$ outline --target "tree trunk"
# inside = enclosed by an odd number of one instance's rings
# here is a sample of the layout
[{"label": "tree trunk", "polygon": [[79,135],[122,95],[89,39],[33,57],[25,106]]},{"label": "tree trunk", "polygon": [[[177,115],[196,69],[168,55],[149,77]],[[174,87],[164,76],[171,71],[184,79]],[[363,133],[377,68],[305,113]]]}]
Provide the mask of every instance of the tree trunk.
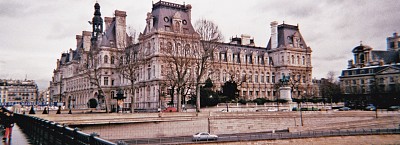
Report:
[{"label": "tree trunk", "polygon": [[131,113],[134,113],[135,105],[135,92],[134,81],[131,81],[131,88],[130,88],[132,92],[130,93],[132,94],[131,101]]},{"label": "tree trunk", "polygon": [[180,112],[181,112],[181,98],[182,94],[181,96],[181,91],[179,90],[177,90],[177,111]]},{"label": "tree trunk", "polygon": [[199,112],[200,112],[200,84],[197,84],[196,89],[196,111]]}]

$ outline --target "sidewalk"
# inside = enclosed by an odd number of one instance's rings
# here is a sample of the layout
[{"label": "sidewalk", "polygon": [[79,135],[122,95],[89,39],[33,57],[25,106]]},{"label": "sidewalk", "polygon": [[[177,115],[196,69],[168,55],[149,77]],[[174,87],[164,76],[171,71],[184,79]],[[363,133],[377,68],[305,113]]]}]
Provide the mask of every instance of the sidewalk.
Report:
[{"label": "sidewalk", "polygon": [[[14,126],[12,130],[12,136],[10,141],[6,140],[8,141],[2,141],[2,145],[28,145],[32,144],[30,143],[27,135],[22,132],[22,131],[17,124],[14,124]],[[4,134],[0,134],[0,139],[3,138]]]}]

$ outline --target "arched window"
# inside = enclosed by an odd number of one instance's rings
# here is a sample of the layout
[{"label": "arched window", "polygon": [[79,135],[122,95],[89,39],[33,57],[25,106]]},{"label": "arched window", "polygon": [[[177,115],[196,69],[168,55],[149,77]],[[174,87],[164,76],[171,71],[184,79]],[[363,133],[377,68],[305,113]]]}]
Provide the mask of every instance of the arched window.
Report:
[{"label": "arched window", "polygon": [[255,72],[254,79],[255,83],[258,83],[258,72]]},{"label": "arched window", "polygon": [[114,64],[115,58],[114,56],[111,56],[110,60],[111,64]]},{"label": "arched window", "polygon": [[169,42],[167,44],[167,50],[165,51],[171,51],[172,49],[172,44],[173,43]]},{"label": "arched window", "polygon": [[244,70],[241,75],[242,82],[246,82],[246,72]]},{"label": "arched window", "polygon": [[297,64],[300,64],[300,58],[301,57],[297,56]]},{"label": "arched window", "polygon": [[260,76],[260,82],[263,83],[264,83],[264,73],[262,72]]},{"label": "arched window", "polygon": [[305,56],[302,56],[302,64],[305,65]]},{"label": "arched window", "polygon": [[253,81],[253,76],[251,70],[249,73],[249,82],[252,83]]},{"label": "arched window", "polygon": [[184,53],[185,51],[185,56],[190,55],[190,45],[188,44],[186,44],[184,50],[185,48]]},{"label": "arched window", "polygon": [[270,73],[268,71],[266,74],[266,83],[270,83]]},{"label": "arched window", "polygon": [[271,79],[272,83],[275,83],[275,74],[276,73],[272,72],[272,76]]},{"label": "arched window", "polygon": [[119,59],[119,65],[122,65],[123,63],[123,57],[122,55]]},{"label": "arched window", "polygon": [[292,62],[291,60],[292,64],[295,64],[295,59],[293,54],[291,57]]},{"label": "arched window", "polygon": [[115,98],[115,94],[114,91],[111,91],[111,98]]},{"label": "arched window", "polygon": [[224,71],[223,69],[222,81],[224,82],[228,81],[225,79],[227,78],[226,73],[225,69]]},{"label": "arched window", "polygon": [[108,55],[105,55],[104,58],[104,63],[108,63]]}]

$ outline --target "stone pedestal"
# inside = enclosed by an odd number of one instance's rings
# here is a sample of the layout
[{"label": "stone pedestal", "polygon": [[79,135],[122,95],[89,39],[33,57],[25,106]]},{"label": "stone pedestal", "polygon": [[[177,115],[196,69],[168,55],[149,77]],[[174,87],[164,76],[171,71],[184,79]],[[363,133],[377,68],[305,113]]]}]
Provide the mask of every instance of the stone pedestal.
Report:
[{"label": "stone pedestal", "polygon": [[281,87],[279,88],[280,96],[279,98],[285,100],[289,101],[287,102],[292,102],[292,98],[291,89],[290,87]]}]

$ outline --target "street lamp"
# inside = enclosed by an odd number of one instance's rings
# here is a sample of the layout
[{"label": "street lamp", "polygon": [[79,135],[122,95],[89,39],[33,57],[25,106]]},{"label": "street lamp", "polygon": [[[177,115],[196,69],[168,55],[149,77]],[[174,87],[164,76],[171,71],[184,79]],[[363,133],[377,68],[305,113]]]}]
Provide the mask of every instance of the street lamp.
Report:
[{"label": "street lamp", "polygon": [[[302,109],[301,104],[302,102],[300,102],[300,108],[299,106],[300,112],[300,118],[301,126],[303,126],[303,120]],[[302,97],[301,99],[303,102],[303,96],[304,94],[305,96],[306,92],[307,91],[303,90],[303,95],[301,97]]]}]

